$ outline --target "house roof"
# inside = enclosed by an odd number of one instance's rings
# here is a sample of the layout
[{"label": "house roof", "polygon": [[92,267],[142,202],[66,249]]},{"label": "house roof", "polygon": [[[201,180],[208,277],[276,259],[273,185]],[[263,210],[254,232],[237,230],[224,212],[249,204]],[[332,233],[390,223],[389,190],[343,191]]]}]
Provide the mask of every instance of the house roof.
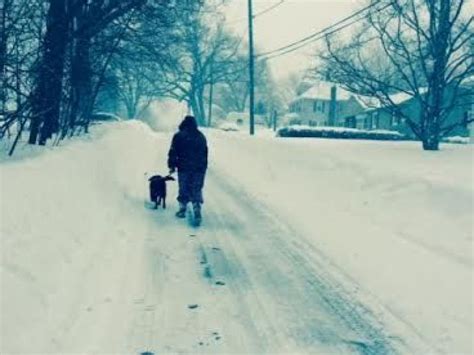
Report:
[{"label": "house roof", "polygon": [[474,85],[474,75],[470,75],[462,79],[461,84],[461,86],[467,86],[469,87]]},{"label": "house roof", "polygon": [[[338,85],[334,83],[326,81],[319,81],[294,99],[293,102],[303,99],[320,100],[324,100],[331,101],[331,88],[335,85],[337,89],[336,94],[336,101],[347,101],[352,97],[366,110],[378,109],[384,106],[382,102],[377,98],[368,96],[358,95],[348,91],[342,88]],[[395,94],[389,95],[394,104],[399,105],[415,97],[415,93],[400,92]],[[422,95],[427,92],[427,88],[420,88],[418,92]]]},{"label": "house roof", "polygon": [[[382,108],[384,105],[378,98],[366,96],[358,95],[352,95],[359,103],[363,107],[367,110],[370,110]],[[416,94],[412,93],[400,92],[399,93],[393,94],[389,96],[391,100],[394,104],[399,105],[414,98]],[[422,95],[427,92],[427,88],[420,88],[418,92]]]},{"label": "house roof", "polygon": [[353,95],[354,99],[365,109],[367,110],[380,108],[382,106],[380,100],[374,97],[359,95]]},{"label": "house roof", "polygon": [[333,83],[324,81],[319,81],[307,90],[297,97],[296,97],[295,101],[301,99],[308,99],[331,100],[331,88],[335,85],[337,89],[336,94],[336,100],[341,101],[348,100],[353,94],[343,89],[339,86]]}]

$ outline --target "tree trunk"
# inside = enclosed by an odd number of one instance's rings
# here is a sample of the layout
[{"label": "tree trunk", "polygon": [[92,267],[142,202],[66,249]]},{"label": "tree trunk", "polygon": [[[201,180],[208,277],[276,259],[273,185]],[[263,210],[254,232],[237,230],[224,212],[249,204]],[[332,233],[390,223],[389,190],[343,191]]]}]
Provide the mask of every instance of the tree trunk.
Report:
[{"label": "tree trunk", "polygon": [[137,104],[135,100],[129,100],[126,105],[127,113],[127,117],[128,119],[132,119],[135,118],[137,110]]},{"label": "tree trunk", "polygon": [[32,121],[29,142],[31,144],[36,144],[45,145],[47,140],[59,129],[59,121],[65,53],[68,36],[68,20],[66,8],[66,4],[68,0],[49,0],[50,5],[47,16],[47,24],[42,53],[41,61],[39,66],[37,79],[32,99]]},{"label": "tree trunk", "polygon": [[80,122],[85,126],[90,118],[92,103],[91,105],[92,83],[92,72],[90,60],[90,53],[91,39],[87,37],[80,37],[75,41],[74,52],[71,65],[71,72],[72,100],[69,123],[71,129],[74,129],[77,119],[80,118]]},{"label": "tree trunk", "polygon": [[426,138],[425,138],[422,143],[423,149],[429,151],[438,151],[439,149],[439,138],[435,136],[430,136]]},{"label": "tree trunk", "polygon": [[450,31],[450,0],[440,0],[440,7],[438,12],[433,6],[432,13],[429,15],[433,17],[431,22],[433,35],[433,61],[434,61],[432,74],[429,79],[428,90],[428,109],[426,113],[423,137],[423,150],[439,150],[439,145],[441,130],[443,102],[445,98],[446,80],[445,76],[448,59],[448,51]]},{"label": "tree trunk", "polygon": [[1,107],[2,111],[6,110],[6,82],[5,71],[7,51],[7,45],[8,35],[6,25],[7,27],[7,13],[11,5],[11,1],[5,0],[1,8],[0,29],[0,95]]},{"label": "tree trunk", "polygon": [[206,126],[206,116],[204,100],[204,92],[203,88],[199,88],[197,91],[197,103],[199,107],[199,118],[197,118],[199,126]]},{"label": "tree trunk", "polygon": [[213,84],[212,80],[210,84],[209,95],[209,106],[208,113],[207,126],[210,127],[211,127],[212,123],[212,114],[213,96]]},{"label": "tree trunk", "polygon": [[200,105],[199,105],[197,97],[198,96],[196,93],[192,93],[194,94],[190,95],[190,100],[189,105],[195,118],[196,118],[198,125],[200,125],[202,124],[201,119]]},{"label": "tree trunk", "polygon": [[199,126],[205,126],[206,120],[205,108],[204,101],[204,94],[202,89],[200,88],[194,88],[189,94],[189,106],[191,107],[192,111],[193,114],[196,119]]}]

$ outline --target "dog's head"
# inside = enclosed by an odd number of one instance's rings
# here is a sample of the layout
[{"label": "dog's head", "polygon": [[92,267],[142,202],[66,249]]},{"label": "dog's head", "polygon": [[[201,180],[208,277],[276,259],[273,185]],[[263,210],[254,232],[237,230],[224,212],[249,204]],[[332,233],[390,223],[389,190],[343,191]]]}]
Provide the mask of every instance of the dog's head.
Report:
[{"label": "dog's head", "polygon": [[147,180],[151,182],[154,181],[158,181],[163,179],[163,177],[159,175],[154,175],[152,176]]},{"label": "dog's head", "polygon": [[163,177],[160,175],[156,175],[152,176],[148,179],[150,182],[162,180],[166,182],[167,181],[176,181],[174,180],[176,179],[169,175],[164,177]]}]

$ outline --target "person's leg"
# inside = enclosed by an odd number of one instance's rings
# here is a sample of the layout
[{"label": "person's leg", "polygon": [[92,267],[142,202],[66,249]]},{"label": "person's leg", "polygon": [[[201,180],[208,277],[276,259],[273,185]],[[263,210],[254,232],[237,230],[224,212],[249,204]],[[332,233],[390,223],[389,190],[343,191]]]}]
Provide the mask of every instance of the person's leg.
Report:
[{"label": "person's leg", "polygon": [[199,223],[202,217],[201,210],[201,206],[203,202],[203,196],[202,191],[204,184],[205,172],[194,172],[192,176],[192,191],[190,197],[191,197],[191,201],[193,205],[194,215],[197,222]]},{"label": "person's leg", "polygon": [[186,214],[186,208],[189,201],[190,203],[190,177],[188,172],[182,172],[178,171],[178,184],[179,190],[177,199],[179,203],[179,209],[175,216],[180,218],[184,218]]}]

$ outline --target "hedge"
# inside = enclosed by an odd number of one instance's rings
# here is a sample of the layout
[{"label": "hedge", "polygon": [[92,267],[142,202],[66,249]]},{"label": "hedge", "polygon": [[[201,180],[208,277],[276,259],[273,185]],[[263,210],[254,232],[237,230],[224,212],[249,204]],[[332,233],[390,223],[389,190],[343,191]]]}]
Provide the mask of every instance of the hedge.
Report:
[{"label": "hedge", "polygon": [[410,138],[396,131],[380,130],[371,130],[373,131],[339,127],[317,127],[294,125],[280,128],[277,132],[278,137],[316,138],[347,139],[381,140],[388,140],[392,141],[409,140]]}]

